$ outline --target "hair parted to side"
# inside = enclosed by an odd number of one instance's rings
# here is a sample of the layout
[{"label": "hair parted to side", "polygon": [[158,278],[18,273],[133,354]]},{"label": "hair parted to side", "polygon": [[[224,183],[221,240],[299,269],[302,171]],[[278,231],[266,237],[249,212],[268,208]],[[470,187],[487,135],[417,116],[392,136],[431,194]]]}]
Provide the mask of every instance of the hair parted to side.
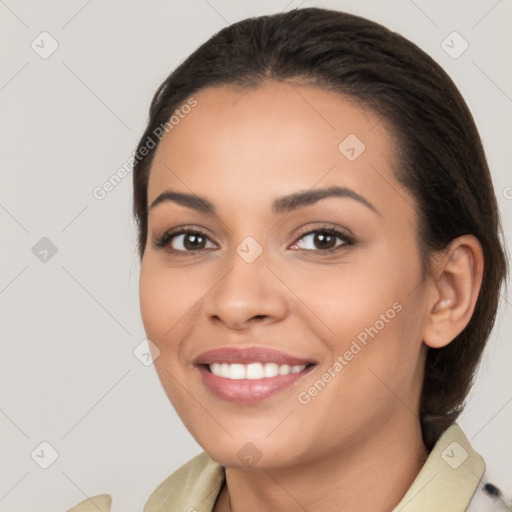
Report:
[{"label": "hair parted to side", "polygon": [[138,251],[142,260],[147,238],[147,186],[152,159],[157,147],[141,152],[147,141],[193,93],[205,88],[218,86],[257,87],[269,80],[303,83],[338,92],[354,99],[383,118],[391,128],[398,145],[398,155],[394,171],[397,178],[414,196],[420,221],[418,239],[426,272],[432,252],[444,249],[455,238],[464,234],[474,234],[483,246],[485,264],[482,285],[474,313],[467,327],[447,346],[439,349],[428,348],[420,409],[421,426],[425,445],[430,449],[441,434],[459,416],[496,316],[501,285],[506,275],[507,264],[501,241],[502,236],[496,199],[482,143],[470,111],[455,85],[443,69],[428,55],[407,39],[375,22],[347,13],[322,8],[304,8],[278,14],[245,19],[222,29],[197,49],[169,75],[157,90],[151,103],[148,124],[137,148],[133,177],[134,189],[133,211],[138,230]]}]

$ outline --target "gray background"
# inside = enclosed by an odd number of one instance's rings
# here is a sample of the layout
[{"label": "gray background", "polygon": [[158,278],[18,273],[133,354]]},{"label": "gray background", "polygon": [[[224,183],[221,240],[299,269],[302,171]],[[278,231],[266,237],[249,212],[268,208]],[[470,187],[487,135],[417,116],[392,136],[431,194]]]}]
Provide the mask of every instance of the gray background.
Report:
[{"label": "gray background", "polygon": [[[226,25],[246,17],[313,5],[341,9],[378,21],[415,42],[445,68],[460,89],[472,111],[484,141],[505,226],[510,241],[512,212],[511,137],[512,102],[511,37],[512,2],[506,0],[436,1],[417,0],[308,2],[211,0],[123,2],[91,0],[41,1],[0,0],[0,49],[1,153],[0,219],[2,227],[0,298],[2,310],[1,409],[0,511],[61,511],[93,494],[108,493],[113,496],[113,512],[142,510],[146,498],[162,479],[201,450],[182,425],[167,400],[152,366],[146,366],[132,353],[145,337],[138,309],[138,263],[131,212],[131,173],[101,201],[91,193],[126,162],[143,130],[152,93],[166,75],[203,41]],[[509,299],[504,302],[468,405],[459,422],[476,449],[486,458],[489,475],[499,484],[512,491],[512,441],[511,312]],[[456,59],[446,53],[440,43],[455,30],[469,43],[469,48]],[[58,42],[58,49],[45,59],[31,47],[32,41],[40,53],[52,48],[45,30]],[[39,466],[51,461],[51,450],[40,442],[50,442],[59,456],[47,470]],[[58,250],[53,256],[47,241],[39,241],[46,236]],[[454,41],[452,52],[461,49],[461,41]]]}]

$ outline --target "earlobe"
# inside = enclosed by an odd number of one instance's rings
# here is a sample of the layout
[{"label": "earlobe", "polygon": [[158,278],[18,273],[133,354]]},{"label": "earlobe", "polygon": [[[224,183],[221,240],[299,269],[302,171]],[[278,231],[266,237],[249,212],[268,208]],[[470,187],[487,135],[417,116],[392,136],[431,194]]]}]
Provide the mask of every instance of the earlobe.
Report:
[{"label": "earlobe", "polygon": [[429,284],[432,288],[432,298],[431,303],[427,305],[428,316],[425,323],[423,340],[426,345],[433,348],[440,348],[449,344],[466,326],[469,322],[473,313],[481,286],[484,263],[482,246],[474,235],[464,235],[453,240],[444,255],[436,261],[429,280]]}]

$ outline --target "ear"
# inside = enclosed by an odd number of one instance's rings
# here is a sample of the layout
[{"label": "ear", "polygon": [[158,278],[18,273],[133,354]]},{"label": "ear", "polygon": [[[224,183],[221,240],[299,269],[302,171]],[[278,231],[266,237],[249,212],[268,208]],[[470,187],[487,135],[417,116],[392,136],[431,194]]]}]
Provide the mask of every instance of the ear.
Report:
[{"label": "ear", "polygon": [[435,259],[429,280],[431,291],[429,304],[427,304],[427,320],[424,327],[423,340],[426,345],[433,348],[438,348],[448,345],[466,326],[469,322],[473,313],[481,286],[484,266],[483,250],[480,243],[474,235],[463,235],[453,240],[439,258]]}]

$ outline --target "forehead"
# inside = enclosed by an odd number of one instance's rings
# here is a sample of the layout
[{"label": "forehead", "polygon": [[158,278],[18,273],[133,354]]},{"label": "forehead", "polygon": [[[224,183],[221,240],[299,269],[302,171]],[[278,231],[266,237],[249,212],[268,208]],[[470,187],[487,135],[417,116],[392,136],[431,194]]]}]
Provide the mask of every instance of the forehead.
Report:
[{"label": "forehead", "polygon": [[277,196],[319,186],[342,185],[372,196],[375,202],[399,201],[406,193],[395,179],[393,172],[395,145],[390,129],[384,120],[355,100],[337,93],[309,86],[272,82],[257,88],[218,87],[205,89],[193,95],[196,105],[183,114],[162,139],[156,151],[150,174],[148,193],[149,203],[166,188],[206,195],[214,201],[217,192],[225,200],[226,193],[235,200],[239,198],[240,202],[263,201],[266,196]]}]

